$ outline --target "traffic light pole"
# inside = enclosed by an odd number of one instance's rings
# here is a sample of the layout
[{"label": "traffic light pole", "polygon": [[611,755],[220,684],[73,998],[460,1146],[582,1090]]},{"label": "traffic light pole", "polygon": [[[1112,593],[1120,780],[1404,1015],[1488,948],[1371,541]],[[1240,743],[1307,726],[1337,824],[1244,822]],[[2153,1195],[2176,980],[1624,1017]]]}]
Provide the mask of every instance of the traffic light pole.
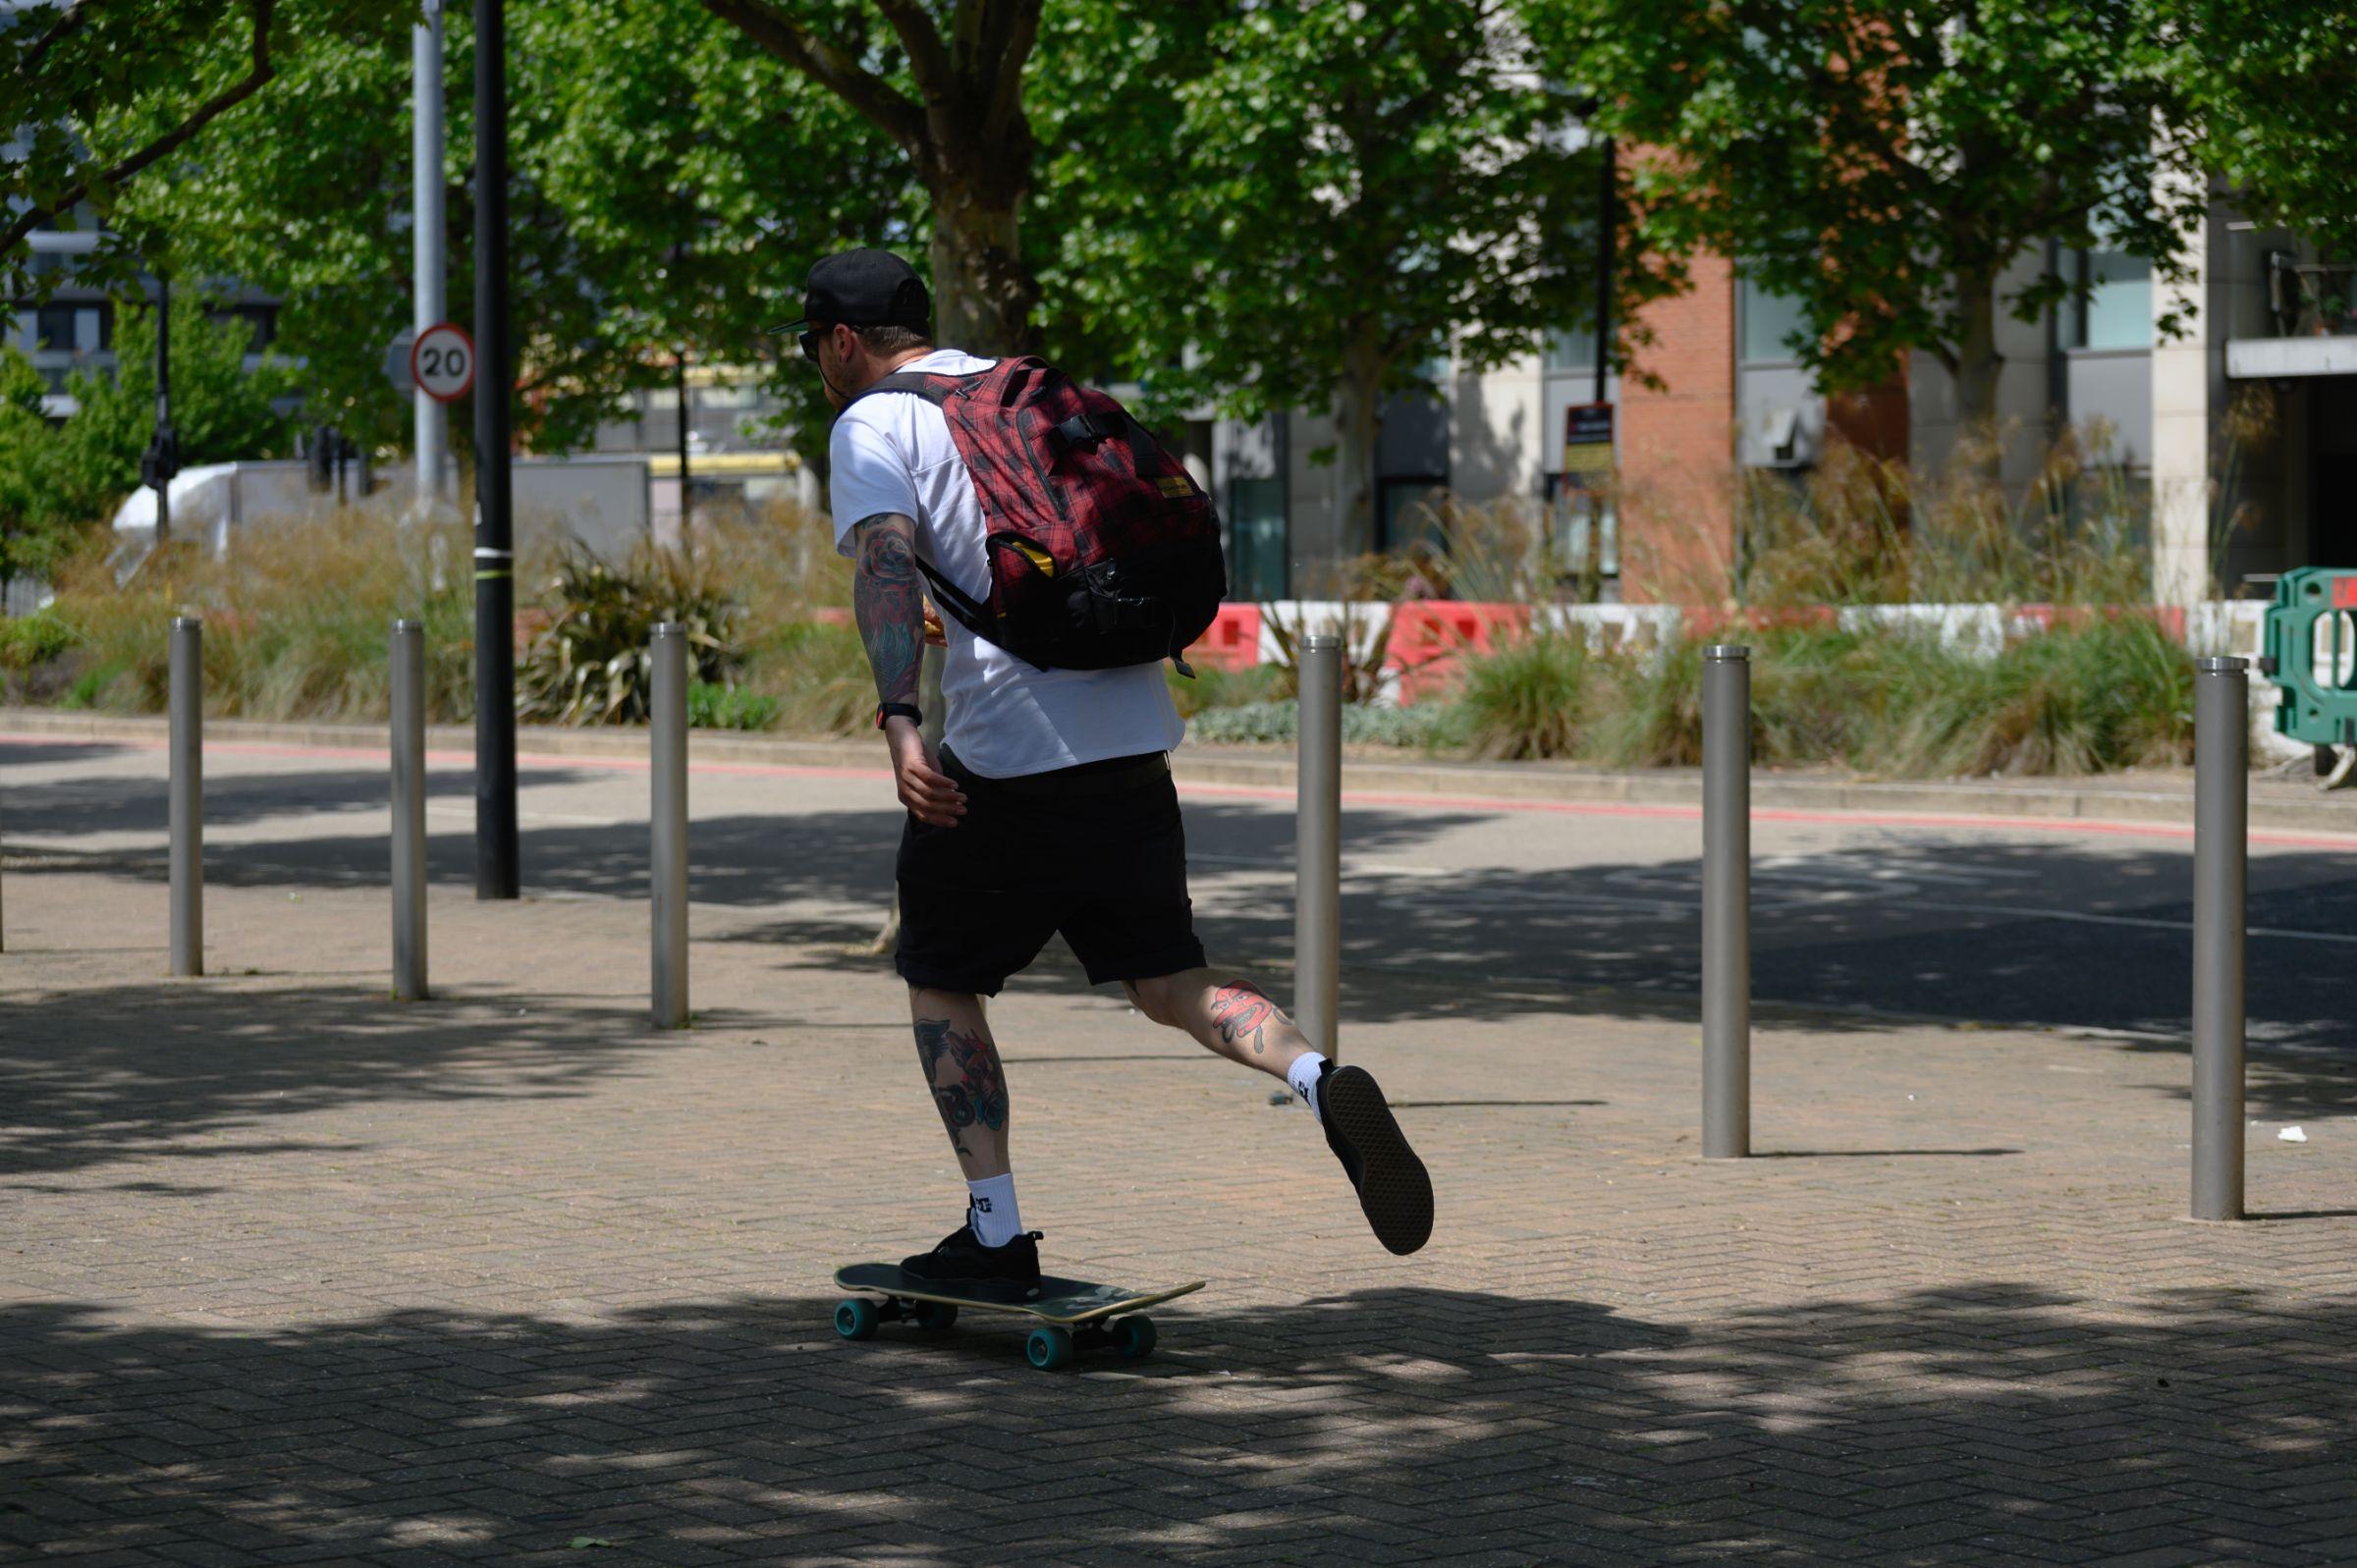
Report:
[{"label": "traffic light pole", "polygon": [[514,609],[510,406],[514,377],[508,303],[507,190],[508,168],[503,0],[475,0],[476,60],[475,100],[475,331],[477,369],[474,387],[476,517],[474,546],[476,682],[476,888],[478,899],[513,899],[521,895],[514,696]]}]

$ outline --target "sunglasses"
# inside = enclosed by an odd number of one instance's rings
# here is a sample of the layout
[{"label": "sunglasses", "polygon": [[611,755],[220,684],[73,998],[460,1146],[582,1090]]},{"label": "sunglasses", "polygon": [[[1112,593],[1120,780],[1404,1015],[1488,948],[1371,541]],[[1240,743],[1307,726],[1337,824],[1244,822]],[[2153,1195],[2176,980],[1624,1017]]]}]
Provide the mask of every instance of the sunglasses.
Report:
[{"label": "sunglasses", "polygon": [[819,346],[825,329],[821,327],[814,327],[798,336],[798,342],[804,357],[815,365],[820,362]]}]

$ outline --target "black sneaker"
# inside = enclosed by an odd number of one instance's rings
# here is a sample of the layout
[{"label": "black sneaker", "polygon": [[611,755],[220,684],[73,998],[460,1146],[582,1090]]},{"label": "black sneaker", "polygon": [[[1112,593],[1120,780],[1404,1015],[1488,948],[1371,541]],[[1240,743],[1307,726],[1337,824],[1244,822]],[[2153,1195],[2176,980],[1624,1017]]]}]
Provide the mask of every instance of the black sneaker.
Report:
[{"label": "black sneaker", "polygon": [[1027,1301],[1041,1294],[1041,1273],[1037,1244],[1040,1232],[1019,1234],[1001,1247],[983,1246],[969,1224],[962,1224],[929,1252],[904,1259],[900,1268],[912,1278],[949,1289],[1005,1301]]},{"label": "black sneaker", "polygon": [[1428,1172],[1400,1130],[1378,1084],[1364,1068],[1324,1063],[1318,1086],[1318,1106],[1327,1141],[1351,1179],[1373,1233],[1393,1254],[1405,1255],[1419,1250],[1429,1239],[1434,1219],[1434,1198]]}]

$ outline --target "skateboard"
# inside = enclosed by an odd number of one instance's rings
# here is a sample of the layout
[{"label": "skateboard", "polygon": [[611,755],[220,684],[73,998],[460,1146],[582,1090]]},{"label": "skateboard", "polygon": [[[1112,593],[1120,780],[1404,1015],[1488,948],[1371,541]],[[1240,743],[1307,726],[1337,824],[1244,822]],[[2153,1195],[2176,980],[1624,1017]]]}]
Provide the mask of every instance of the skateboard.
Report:
[{"label": "skateboard", "polygon": [[847,1340],[870,1339],[881,1323],[907,1321],[925,1332],[945,1332],[956,1323],[961,1309],[1018,1314],[1041,1321],[1026,1338],[1025,1355],[1033,1367],[1047,1372],[1066,1366],[1078,1351],[1111,1348],[1131,1360],[1151,1355],[1158,1338],[1153,1321],[1138,1310],[1204,1289],[1204,1280],[1147,1293],[1074,1279],[1044,1276],[1039,1297],[1014,1303],[960,1291],[953,1284],[917,1279],[891,1263],[864,1263],[839,1268],[834,1276],[839,1287],[882,1295],[881,1304],[858,1294],[842,1300],[835,1311],[836,1331]]}]

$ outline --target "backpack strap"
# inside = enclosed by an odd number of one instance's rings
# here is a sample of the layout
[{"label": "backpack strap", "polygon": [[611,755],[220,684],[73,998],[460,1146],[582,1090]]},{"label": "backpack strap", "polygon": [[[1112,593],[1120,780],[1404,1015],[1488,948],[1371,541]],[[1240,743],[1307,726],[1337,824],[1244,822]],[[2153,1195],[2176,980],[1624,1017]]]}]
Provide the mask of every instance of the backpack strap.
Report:
[{"label": "backpack strap", "polygon": [[925,372],[896,372],[885,376],[853,396],[845,406],[845,412],[853,404],[871,395],[890,392],[902,392],[917,395],[938,406],[946,401],[967,377]]}]

